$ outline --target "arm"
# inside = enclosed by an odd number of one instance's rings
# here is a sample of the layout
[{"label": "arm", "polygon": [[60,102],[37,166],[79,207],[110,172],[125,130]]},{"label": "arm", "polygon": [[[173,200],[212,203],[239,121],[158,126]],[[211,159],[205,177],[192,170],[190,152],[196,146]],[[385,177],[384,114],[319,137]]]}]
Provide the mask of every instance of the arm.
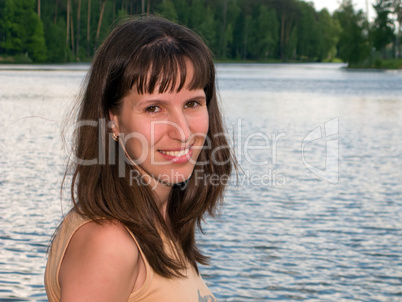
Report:
[{"label": "arm", "polygon": [[90,222],[79,228],[73,236],[65,253],[61,266],[59,276],[59,281],[61,289],[61,302],[68,302],[94,301],[98,302],[121,301],[127,302],[130,294],[134,287],[138,287],[136,283],[139,273],[142,259],[139,253],[138,248],[125,228],[120,223],[108,221],[105,221],[100,224],[94,222]]}]

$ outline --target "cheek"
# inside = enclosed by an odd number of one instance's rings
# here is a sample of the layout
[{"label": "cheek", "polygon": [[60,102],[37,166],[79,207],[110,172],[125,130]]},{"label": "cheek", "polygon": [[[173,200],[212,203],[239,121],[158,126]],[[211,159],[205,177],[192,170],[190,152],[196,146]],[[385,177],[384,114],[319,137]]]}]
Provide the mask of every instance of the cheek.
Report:
[{"label": "cheek", "polygon": [[209,118],[208,113],[209,112],[205,111],[196,118],[193,121],[193,132],[196,133],[201,133],[206,135],[208,131],[209,127]]},{"label": "cheek", "polygon": [[149,152],[150,148],[151,134],[151,126],[146,122],[136,118],[135,122],[129,123],[125,123],[122,131],[126,139],[126,147],[129,154],[132,159],[143,161],[146,157]]}]

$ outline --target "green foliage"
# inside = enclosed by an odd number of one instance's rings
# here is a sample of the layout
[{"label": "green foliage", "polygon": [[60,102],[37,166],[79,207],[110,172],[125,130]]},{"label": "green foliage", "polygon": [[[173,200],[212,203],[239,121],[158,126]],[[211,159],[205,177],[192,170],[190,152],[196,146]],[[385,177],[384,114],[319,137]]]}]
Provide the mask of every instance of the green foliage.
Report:
[{"label": "green foliage", "polygon": [[51,23],[48,24],[46,29],[45,36],[48,52],[48,62],[63,62],[68,55],[68,49],[66,49],[65,44],[66,38],[66,34],[65,30],[66,24],[64,19],[58,19],[57,24]]},{"label": "green foliage", "polygon": [[[221,28],[219,39],[220,43],[218,52],[221,58],[233,57],[232,53],[235,48],[235,27],[238,20],[241,15],[241,9],[236,1],[230,1],[226,0],[227,2],[226,13],[224,16],[225,10],[223,6],[222,12],[223,10],[222,19]],[[218,16],[216,19],[220,22]],[[226,20],[226,24],[222,21]]]},{"label": "green foliage", "polygon": [[36,22],[32,22],[33,26],[33,28],[32,35],[28,38],[27,45],[27,51],[29,55],[33,60],[35,62],[45,62],[47,58],[47,52],[44,34],[42,22],[36,18]]},{"label": "green foliage", "polygon": [[337,53],[336,46],[339,40],[339,36],[341,32],[341,27],[338,20],[332,17],[326,9],[322,9],[318,14],[318,21],[320,25],[319,29],[320,33],[321,40],[320,41],[319,58],[324,61],[329,61],[334,59]]},{"label": "green foliage", "polygon": [[159,15],[167,19],[178,22],[178,18],[176,10],[173,2],[169,0],[164,0],[159,4],[158,9],[158,11]]},{"label": "green foliage", "polygon": [[186,0],[171,0],[173,1],[177,16],[177,21],[181,24],[187,25],[188,27],[189,21],[189,16],[190,18],[189,10],[189,6]]},{"label": "green foliage", "polygon": [[377,0],[373,6],[376,11],[377,16],[372,27],[372,35],[373,45],[377,51],[383,51],[383,55],[384,59],[386,54],[385,49],[386,45],[392,42],[395,38],[394,31],[394,22],[389,17],[392,11],[392,1],[388,0]]},{"label": "green foliage", "polygon": [[397,69],[401,70],[402,68],[402,59],[388,59],[386,60],[382,60],[381,67],[381,68],[386,69]]},{"label": "green foliage", "polygon": [[[384,53],[385,45],[393,41],[393,26],[390,20],[391,12],[401,18],[401,0],[376,0],[378,16],[372,25],[368,26],[361,11],[355,11],[351,0],[344,0],[338,10],[332,15],[325,9],[317,12],[312,4],[303,0],[145,0],[145,13],[156,14],[189,27],[201,35],[211,49],[217,59],[231,60],[240,59],[246,60],[277,61],[297,60],[310,61],[335,61],[338,57],[352,65],[374,62],[373,58],[369,60],[371,45]],[[41,0],[41,8],[40,19],[37,15],[38,0],[0,0],[0,60],[4,61],[17,56],[19,61],[52,62],[61,62],[91,60],[97,48],[116,23],[131,15],[138,15],[142,13],[142,1],[122,0]]]},{"label": "green foliage", "polygon": [[340,58],[351,66],[359,64],[366,60],[370,54],[370,46],[368,42],[367,29],[366,31],[367,26],[364,14],[360,11],[355,11],[351,0],[346,0],[341,6],[339,10],[334,13],[335,17],[338,21],[341,27],[341,32],[338,44],[338,52]]},{"label": "green foliage", "polygon": [[271,2],[277,13],[281,24],[280,29],[279,52],[279,56],[281,60],[286,61],[291,57],[295,56],[296,47],[297,43],[297,28],[301,13],[300,8],[302,1],[298,0],[281,0],[279,1],[273,1]]},{"label": "green foliage", "polygon": [[289,37],[288,36],[286,47],[284,51],[284,55],[285,61],[289,58],[297,59],[296,58],[297,41],[298,43],[297,38],[298,31],[297,26],[296,26],[291,29]]},{"label": "green foliage", "polygon": [[204,40],[209,47],[213,49],[217,49],[217,34],[218,30],[217,25],[213,17],[213,13],[211,9],[212,8],[207,7],[205,11],[205,13],[204,18],[198,20],[202,21],[192,28],[202,36]]},{"label": "green foliage", "polygon": [[382,67],[382,60],[378,58],[376,58],[374,62],[374,67],[378,69]]},{"label": "green foliage", "polygon": [[26,41],[27,37],[26,29],[18,21],[25,16],[24,15],[28,9],[24,7],[27,4],[21,1],[6,0],[3,4],[2,11],[1,21],[0,26],[2,34],[2,40],[0,43],[0,48],[4,53],[12,55],[22,52],[24,47],[24,42]]},{"label": "green foliage", "polygon": [[297,53],[301,58],[312,59],[316,58],[320,56],[320,44],[323,38],[319,23],[316,12],[314,8],[311,4],[303,2],[299,2],[301,12],[299,21],[297,25]]},{"label": "green foliage", "polygon": [[19,54],[15,56],[14,55],[13,62],[15,63],[24,64],[28,64],[33,62],[31,58],[26,54]]},{"label": "green foliage", "polygon": [[252,58],[263,59],[273,58],[275,54],[275,50],[277,46],[279,39],[279,22],[275,10],[266,8],[266,6],[262,5],[256,10],[255,16],[250,21],[250,41],[247,45],[247,51]]},{"label": "green foliage", "polygon": [[47,52],[43,28],[43,24],[34,11],[35,4],[35,0],[5,0],[1,10],[2,13],[0,26],[2,34],[2,39],[0,43],[0,52],[10,55],[15,55],[24,53],[35,62],[44,62],[47,58]]}]

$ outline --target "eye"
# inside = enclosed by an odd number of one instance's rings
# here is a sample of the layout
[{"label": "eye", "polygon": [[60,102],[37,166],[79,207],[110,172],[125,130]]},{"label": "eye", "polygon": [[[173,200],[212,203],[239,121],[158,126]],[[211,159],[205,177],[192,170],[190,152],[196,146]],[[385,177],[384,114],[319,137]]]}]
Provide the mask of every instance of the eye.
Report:
[{"label": "eye", "polygon": [[190,101],[186,103],[185,108],[195,108],[199,106],[200,104],[199,102],[195,101]]},{"label": "eye", "polygon": [[161,109],[157,106],[150,106],[145,109],[146,111],[147,112],[152,113],[156,113],[160,111]]}]

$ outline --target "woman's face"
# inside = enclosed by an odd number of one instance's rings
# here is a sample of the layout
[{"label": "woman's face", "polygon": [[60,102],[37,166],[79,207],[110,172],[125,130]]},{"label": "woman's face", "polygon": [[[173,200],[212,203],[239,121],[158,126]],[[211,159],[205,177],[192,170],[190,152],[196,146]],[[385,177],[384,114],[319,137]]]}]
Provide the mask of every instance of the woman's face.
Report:
[{"label": "woman's face", "polygon": [[[128,95],[123,98],[122,107],[118,114],[110,114],[111,118],[115,123],[114,133],[119,135],[120,142],[124,144],[129,157],[147,174],[151,176],[160,183],[167,185],[183,182],[190,177],[194,169],[195,164],[203,146],[208,131],[209,121],[205,93],[203,89],[188,90],[188,86],[191,81],[193,73],[192,65],[187,62],[187,78],[184,87],[178,92],[171,92],[146,94],[138,94],[136,89],[132,89]],[[154,90],[158,92],[158,87]]]}]

